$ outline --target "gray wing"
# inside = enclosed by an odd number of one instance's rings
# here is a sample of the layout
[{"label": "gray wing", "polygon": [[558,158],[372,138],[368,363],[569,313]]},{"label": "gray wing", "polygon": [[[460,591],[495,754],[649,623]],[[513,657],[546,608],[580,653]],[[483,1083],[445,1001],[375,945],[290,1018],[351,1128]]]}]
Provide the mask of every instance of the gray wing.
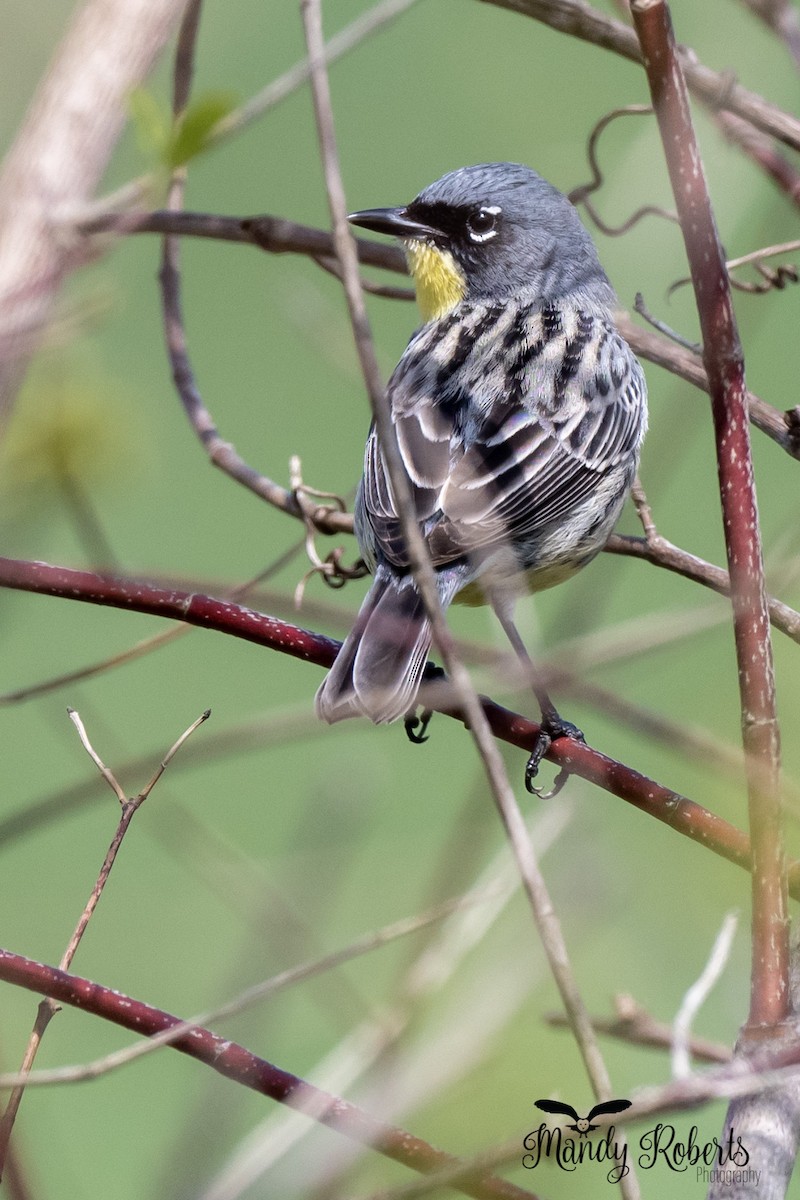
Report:
[{"label": "gray wing", "polygon": [[[414,336],[389,385],[389,400],[401,452],[413,489],[415,510],[437,567],[453,562],[472,551],[508,541],[529,540],[564,521],[619,467],[629,467],[632,476],[646,423],[645,382],[636,358],[608,320],[601,316],[558,307],[463,306],[452,316],[424,327]],[[380,556],[399,567],[408,565],[394,500],[374,430],[367,443],[364,475],[359,499],[360,519]]]}]

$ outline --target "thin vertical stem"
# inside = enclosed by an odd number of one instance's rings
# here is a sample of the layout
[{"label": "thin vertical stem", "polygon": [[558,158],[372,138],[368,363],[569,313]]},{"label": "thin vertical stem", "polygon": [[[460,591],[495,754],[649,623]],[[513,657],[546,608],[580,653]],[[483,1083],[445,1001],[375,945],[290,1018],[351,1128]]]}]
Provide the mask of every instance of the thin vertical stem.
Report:
[{"label": "thin vertical stem", "polygon": [[723,251],[720,244],[692,122],[685,82],[676,50],[669,9],[664,0],[633,0],[631,11],[641,47],[687,251],[703,337],[703,360],[708,375],[717,451],[718,472],[729,573],[739,682],[743,744],[746,752],[749,811],[753,857],[752,880],[752,946],[750,1028],[783,1022],[790,1010],[788,924],[782,811],[779,786],[780,752],[769,619],[764,581],[762,552],[751,453],[743,356],[732,301]]}]

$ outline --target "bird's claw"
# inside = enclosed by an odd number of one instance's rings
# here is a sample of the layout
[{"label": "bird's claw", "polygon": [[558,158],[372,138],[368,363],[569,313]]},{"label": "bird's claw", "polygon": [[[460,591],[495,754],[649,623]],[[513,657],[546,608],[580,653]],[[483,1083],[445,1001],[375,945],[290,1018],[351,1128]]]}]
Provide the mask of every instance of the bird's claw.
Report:
[{"label": "bird's claw", "polygon": [[[404,726],[407,737],[413,744],[422,744],[428,740],[427,731],[433,715],[433,710],[426,707],[422,711],[421,715],[417,716],[414,709],[408,712],[404,719]],[[446,678],[445,670],[433,663],[429,662],[425,665],[423,676],[423,682],[427,684],[437,682]]]},{"label": "bird's claw", "polygon": [[525,786],[527,791],[541,799],[548,800],[557,796],[562,789],[570,775],[569,768],[562,767],[549,790],[535,787],[532,782],[536,778],[542,760],[547,753],[553,741],[565,737],[581,742],[585,741],[583,732],[575,725],[557,716],[556,718],[543,719],[531,754],[526,765],[525,774]]},{"label": "bird's claw", "polygon": [[427,730],[433,715],[432,709],[423,709],[421,716],[417,716],[415,712],[408,713],[404,719],[404,726],[407,738],[414,744],[424,744],[428,739]]}]

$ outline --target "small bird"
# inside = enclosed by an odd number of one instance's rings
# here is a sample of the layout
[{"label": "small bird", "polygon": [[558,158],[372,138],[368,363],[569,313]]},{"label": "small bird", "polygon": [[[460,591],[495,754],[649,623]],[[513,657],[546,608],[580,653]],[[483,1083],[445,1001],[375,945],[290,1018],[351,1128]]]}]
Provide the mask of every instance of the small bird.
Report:
[{"label": "small bird", "polygon": [[[348,217],[352,225],[401,238],[424,323],[413,335],[388,384],[388,404],[413,495],[414,512],[435,569],[442,608],[453,602],[490,603],[530,678],[542,713],[541,731],[525,772],[528,790],[552,739],[583,734],[560,716],[537,675],[512,618],[518,596],[559,584],[593,559],[607,542],[635,476],[647,421],[645,377],[636,358],[613,324],[615,297],[591,239],[567,198],[530,168],[512,162],[461,167],[428,186],[406,207],[359,211]],[[433,636],[413,575],[382,450],[373,424],[366,443],[364,469],[355,504],[355,528],[362,554],[375,576],[354,625],[316,696],[317,715],[329,723],[362,714],[377,724],[412,717]]]}]

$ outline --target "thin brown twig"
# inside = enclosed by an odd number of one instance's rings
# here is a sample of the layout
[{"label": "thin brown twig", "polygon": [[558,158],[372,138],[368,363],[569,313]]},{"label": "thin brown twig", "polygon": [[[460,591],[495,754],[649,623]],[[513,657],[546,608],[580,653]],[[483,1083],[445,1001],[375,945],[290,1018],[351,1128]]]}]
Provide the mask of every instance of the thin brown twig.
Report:
[{"label": "thin brown twig", "polygon": [[[85,932],[102,895],[122,843],[136,813],[147,798],[171,759],[185,741],[211,714],[208,710],[190,726],[171,747],[155,774],[143,790],[132,799],[128,799],[113,773],[104,763],[93,747],[79,714],[70,708],[69,716],[75,726],[84,748],[119,801],[121,808],[120,819],[91,893],[59,963],[59,969],[64,972],[69,969]],[[60,1007],[48,994],[39,1004],[34,1024],[19,1071],[20,1080],[13,1087],[0,1123],[0,1178],[4,1172],[10,1140],[29,1076],[48,1025]]]},{"label": "thin brown twig", "polygon": [[795,6],[788,0],[740,0],[744,5],[770,29],[782,41],[793,58],[796,66],[800,67],[800,17]]},{"label": "thin brown twig", "polygon": [[[744,88],[729,74],[714,71],[703,64],[691,47],[682,46],[677,53],[690,91],[712,107],[731,111],[794,149],[800,149],[800,120]],[[629,26],[592,7],[586,0],[481,0],[487,3],[519,13],[568,35],[598,46],[638,64],[642,64],[642,54],[637,36]]]},{"label": "thin brown twig", "polygon": [[650,325],[671,342],[684,349],[693,355],[700,356],[702,348],[699,343],[692,342],[672,328],[650,311],[641,292],[637,292],[634,301],[634,311]]},{"label": "thin brown twig", "polygon": [[[509,839],[550,967],[573,1026],[575,1037],[594,1091],[598,1099],[612,1096],[612,1084],[569,962],[566,945],[535,856],[534,850],[486,716],[455,646],[441,608],[433,566],[415,517],[411,495],[375,356],[359,278],[357,257],[349,228],[336,144],[327,72],[322,54],[324,47],[319,0],[300,0],[312,73],[311,82],[324,174],[333,224],[333,234],[356,344],[373,412],[382,454],[387,468],[415,581],[419,588],[432,629],[434,642],[442,655],[451,685],[483,764],[492,794]],[[633,1176],[622,1189],[630,1198],[639,1194]]]},{"label": "thin brown twig", "polygon": [[[159,274],[162,298],[162,311],[166,345],[175,385],[189,421],[213,464],[277,508],[301,519],[312,521],[319,515],[321,530],[341,532],[341,511],[320,506],[313,510],[303,505],[293,491],[282,487],[247,464],[229,443],[222,439],[198,389],[190,361],[182,310],[179,239],[170,233],[163,238],[161,268]],[[192,0],[182,27],[182,36],[176,57],[173,88],[173,121],[179,121],[188,101],[193,73],[193,51],[202,0]],[[170,183],[167,206],[169,212],[179,212],[183,204],[186,170],[184,166],[174,170]]]},{"label": "thin brown twig", "polygon": [[[709,393],[708,376],[701,359],[690,351],[638,326],[625,313],[617,313],[616,318],[617,327],[638,356],[680,377],[702,391]],[[749,390],[746,395],[750,420],[759,430],[767,435],[793,457],[800,460],[800,423],[792,420],[791,415],[780,411],[765,402]]]},{"label": "thin brown twig", "polygon": [[[164,237],[161,269],[159,273],[161,288],[165,338],[175,384],[186,414],[212,464],[279,510],[299,519],[305,516],[312,520],[321,532],[334,533],[349,532],[352,528],[352,518],[337,508],[321,505],[305,513],[295,494],[249,466],[230,443],[223,440],[197,386],[189,357],[182,312],[178,240],[172,234]],[[179,185],[174,181],[171,191],[171,202],[177,205],[181,202]]]},{"label": "thin brown twig", "polygon": [[[614,997],[615,1016],[609,1017],[593,1017],[593,1025],[598,1032],[629,1044],[668,1051],[672,1045],[673,1031],[671,1024],[659,1021],[630,995],[620,994]],[[689,1048],[694,1059],[711,1063],[729,1063],[732,1059],[732,1050],[724,1045],[693,1035],[689,1040]],[[544,1018],[548,1025],[558,1028],[567,1026],[562,1014],[548,1013]]]},{"label": "thin brown twig", "polygon": [[[334,253],[332,236],[324,231],[268,215],[245,219],[205,214],[156,210],[126,218],[104,213],[81,227],[86,233],[115,228],[126,233],[172,233],[256,245],[270,253],[302,253],[315,260]],[[619,312],[616,318],[618,327],[637,355],[684,379],[700,390],[708,392],[708,380],[701,360],[687,350],[634,324],[625,313]],[[753,393],[747,392],[748,408],[752,423],[794,457],[800,459],[800,419],[773,408]],[[406,273],[405,259],[397,246],[356,238],[359,262],[399,273]],[[402,289],[392,294],[409,301],[415,298],[412,290]],[[322,514],[318,514],[318,524],[322,524]],[[343,527],[335,532],[349,531]]]},{"label": "thin brown twig", "polygon": [[734,114],[718,110],[714,115],[715,123],[727,140],[741,149],[796,206],[800,208],[800,173],[792,162],[778,150],[771,138]]},{"label": "thin brown twig", "polygon": [[[800,250],[800,241],[794,240],[784,243],[768,246],[751,252],[726,262],[730,285],[738,290],[762,295],[774,290],[783,290],[787,283],[798,283],[798,271],[794,264],[781,264],[776,268],[768,267],[764,260],[769,258]],[[754,283],[738,279],[733,273],[737,268],[751,263],[763,279],[764,283]],[[689,276],[673,281],[668,290],[668,295],[692,282]]]},{"label": "thin brown twig", "polygon": [[591,131],[587,143],[587,157],[593,176],[588,183],[576,186],[568,194],[569,200],[576,206],[583,204],[590,218],[599,230],[607,236],[621,236],[635,226],[640,220],[649,215],[658,216],[675,223],[678,219],[676,214],[659,206],[651,205],[642,206],[621,223],[612,227],[600,217],[589,197],[603,185],[604,175],[599,163],[598,152],[599,138],[610,123],[623,116],[634,115],[652,115],[653,111],[651,105],[628,105],[616,108],[605,114],[599,119]]},{"label": "thin brown twig", "polygon": [[[650,539],[628,535],[613,534],[606,543],[605,551],[612,554],[624,555],[642,559],[700,584],[721,595],[731,596],[730,577],[728,572],[676,546],[660,535]],[[770,623],[800,645],[800,613],[773,597],[767,597],[767,609]]]},{"label": "thin brown twig", "polygon": [[689,260],[701,326],[717,447],[717,458],[739,675],[743,741],[746,756],[750,824],[753,849],[752,896],[752,934],[753,948],[749,1026],[754,1029],[781,1025],[790,1012],[788,923],[782,812],[779,783],[780,749],[770,631],[750,442],[743,357],[732,303],[724,254],[719,240],[693,129],[687,94],[669,12],[665,0],[632,0],[631,12],[642,51]]}]

